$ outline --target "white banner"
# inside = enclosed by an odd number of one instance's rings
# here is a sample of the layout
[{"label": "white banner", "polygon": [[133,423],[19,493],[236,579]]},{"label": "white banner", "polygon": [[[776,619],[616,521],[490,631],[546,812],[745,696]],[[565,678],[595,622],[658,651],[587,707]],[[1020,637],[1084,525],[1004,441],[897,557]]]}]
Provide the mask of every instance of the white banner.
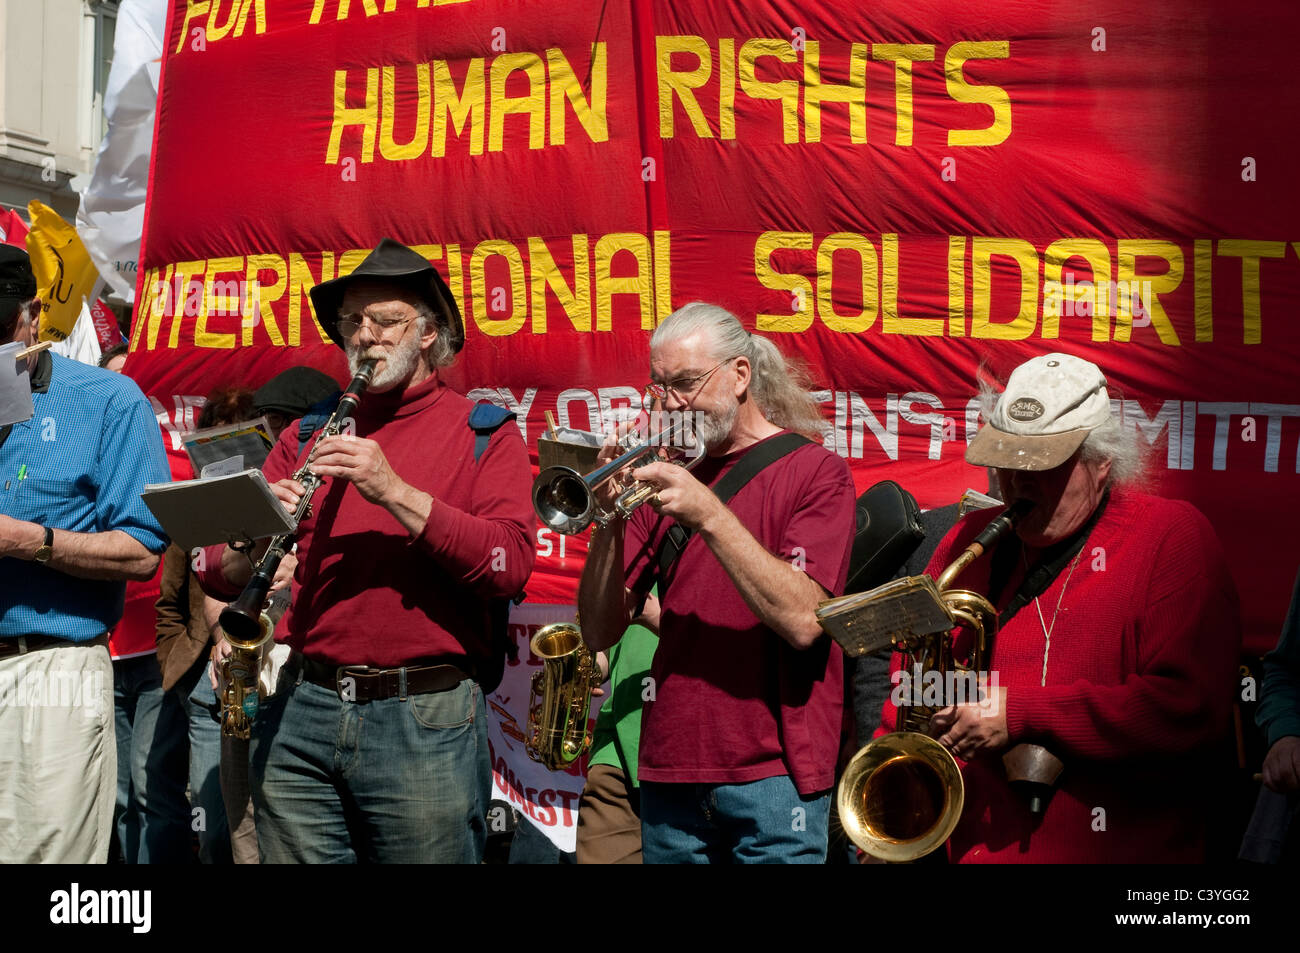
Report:
[{"label": "white banner", "polygon": [[104,98],[104,111],[109,128],[99,148],[89,187],[82,193],[76,220],[77,230],[93,262],[109,285],[127,304],[133,304],[153,134],[167,0],[123,0],[118,13],[112,62]]},{"label": "white banner", "polygon": [[[575,615],[574,606],[553,604],[526,604],[512,608],[510,633],[519,649],[517,662],[507,664],[501,686],[487,698],[489,742],[493,765],[493,799],[509,802],[521,815],[519,823],[532,823],[563,851],[575,851],[578,802],[585,783],[585,758],[566,771],[551,771],[530,759],[525,750],[531,677],[542,668],[542,662],[532,656],[528,642],[538,629],[555,622],[573,622]],[[603,698],[593,698],[588,724],[593,728]]]}]

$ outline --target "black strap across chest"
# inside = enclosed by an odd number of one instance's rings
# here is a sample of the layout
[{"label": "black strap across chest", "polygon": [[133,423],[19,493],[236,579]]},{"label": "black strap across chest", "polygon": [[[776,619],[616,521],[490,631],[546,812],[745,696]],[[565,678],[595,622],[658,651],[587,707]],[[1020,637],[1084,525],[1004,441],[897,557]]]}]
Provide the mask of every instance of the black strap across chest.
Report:
[{"label": "black strap across chest", "polygon": [[[728,503],[737,493],[766,467],[812,441],[800,434],[785,433],[761,442],[744,454],[724,475],[712,489],[721,502]],[[691,538],[693,532],[673,521],[664,537],[657,552],[659,599],[664,599],[668,589],[667,576],[668,570],[685,549]]]}]

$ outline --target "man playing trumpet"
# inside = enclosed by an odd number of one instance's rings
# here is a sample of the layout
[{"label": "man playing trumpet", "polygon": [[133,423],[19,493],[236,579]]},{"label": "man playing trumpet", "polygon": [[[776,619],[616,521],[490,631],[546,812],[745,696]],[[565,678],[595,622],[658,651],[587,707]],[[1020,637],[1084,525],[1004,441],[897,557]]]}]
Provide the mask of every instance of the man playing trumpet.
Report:
[{"label": "man playing trumpet", "polygon": [[[651,394],[670,413],[694,414],[707,458],[691,470],[662,461],[633,470],[631,477],[658,487],[648,504],[594,532],[577,597],[584,636],[595,650],[617,642],[660,571],[659,553],[675,524],[690,532],[690,539],[660,579],[659,644],[646,688],[639,767],[644,855],[646,863],[776,861],[820,863],[825,857],[829,808],[843,703],[842,658],[813,615],[820,600],[840,592],[845,579],[853,524],[854,488],[845,462],[808,441],[763,467],[724,505],[714,491],[735,466],[790,431],[820,437],[822,421],[818,410],[772,343],[746,332],[736,317],[716,306],[692,302],[669,316],[650,338]],[[602,463],[620,452],[612,444],[602,451]]]},{"label": "man playing trumpet", "polygon": [[[966,805],[949,845],[951,860],[962,862],[1193,862],[1203,860],[1217,744],[1227,733],[1240,638],[1237,601],[1220,544],[1207,520],[1189,503],[1150,496],[1134,490],[1140,469],[1135,430],[1124,431],[1113,415],[1105,379],[1097,366],[1068,354],[1048,354],[1019,365],[966,454],[968,463],[996,468],[1005,502],[1031,501],[1035,508],[962,574],[961,587],[987,594],[1000,613],[992,653],[994,698],[940,709],[931,719],[931,734],[963,761]],[[1000,754],[1021,743],[1041,744],[1065,764],[1057,786],[1040,815],[1009,779]],[[941,543],[927,570],[936,576],[998,512],[980,511],[965,518]],[[893,701],[884,706],[882,733],[896,723]]]}]

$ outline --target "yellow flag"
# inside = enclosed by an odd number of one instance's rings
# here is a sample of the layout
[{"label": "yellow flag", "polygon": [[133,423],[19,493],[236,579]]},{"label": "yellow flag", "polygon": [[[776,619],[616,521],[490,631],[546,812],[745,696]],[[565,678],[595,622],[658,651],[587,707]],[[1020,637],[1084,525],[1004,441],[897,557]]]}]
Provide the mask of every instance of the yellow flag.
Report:
[{"label": "yellow flag", "polygon": [[31,228],[25,239],[43,308],[38,339],[59,341],[67,338],[80,314],[84,300],[89,298],[99,278],[98,272],[73,226],[65,221],[54,211],[37,200],[32,200],[28,206]]}]

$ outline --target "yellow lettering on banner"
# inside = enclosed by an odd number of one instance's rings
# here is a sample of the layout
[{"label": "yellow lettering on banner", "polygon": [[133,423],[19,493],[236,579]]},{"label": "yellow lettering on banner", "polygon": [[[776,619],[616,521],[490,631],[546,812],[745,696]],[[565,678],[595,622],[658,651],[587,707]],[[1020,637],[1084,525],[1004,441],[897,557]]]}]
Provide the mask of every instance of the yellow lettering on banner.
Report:
[{"label": "yellow lettering on banner", "polygon": [[469,60],[462,91],[458,92],[446,61],[439,60],[433,61],[433,79],[435,107],[433,123],[432,156],[439,157],[445,156],[448,120],[449,116],[456,136],[462,136],[468,123],[470,131],[469,155],[482,155],[484,148],[483,114],[486,102],[484,71],[485,61],[482,57]]},{"label": "yellow lettering on banner", "polygon": [[886,233],[881,235],[883,268],[882,285],[882,333],[921,336],[942,336],[944,332],[944,320],[940,318],[918,318],[900,317],[898,307],[899,270],[898,257],[898,234]]},{"label": "yellow lettering on banner", "polygon": [[[971,337],[975,338],[1001,340],[1022,340],[1030,336],[1036,328],[1039,303],[1039,260],[1037,251],[1031,243],[1022,239],[976,237],[972,241],[972,279],[973,307]],[[1020,303],[1018,315],[1009,322],[992,322],[991,316],[992,260],[993,256],[1009,258],[1016,263],[1020,278]]]},{"label": "yellow lettering on banner", "polygon": [[[503,336],[515,333],[522,327],[528,311],[526,286],[522,258],[514,244],[508,241],[495,239],[480,242],[473,250],[470,263],[471,290],[473,317],[481,332],[490,336]],[[510,271],[511,293],[511,314],[505,318],[495,319],[488,315],[489,292],[486,286],[485,264],[487,259],[498,254],[506,259]]]},{"label": "yellow lettering on banner", "polygon": [[343,277],[351,273],[370,253],[371,249],[350,249],[339,255],[335,272],[335,277]]},{"label": "yellow lettering on banner", "polygon": [[455,243],[449,243],[446,247],[446,254],[445,259],[447,270],[446,278],[448,286],[456,299],[462,313],[467,313],[463,279],[461,253],[459,245]]},{"label": "yellow lettering on banner", "polygon": [[1212,241],[1203,239],[1194,241],[1194,301],[1195,341],[1200,342],[1208,342],[1213,340],[1212,296]]},{"label": "yellow lettering on banner", "polygon": [[255,32],[263,35],[266,31],[265,0],[244,0],[234,32],[235,37],[243,35],[249,11],[255,8],[256,12],[255,21]]},{"label": "yellow lettering on banner", "polygon": [[[525,53],[503,54],[494,59],[491,68],[491,85],[489,151],[499,151],[503,149],[505,117],[510,114],[529,114],[529,149],[544,149],[546,134],[545,116],[546,108],[545,90],[546,86],[545,67],[541,58],[535,53]],[[522,70],[528,78],[529,94],[521,97],[510,97],[505,94],[506,83],[510,73]]]},{"label": "yellow lettering on banner", "polygon": [[664,320],[672,311],[671,276],[671,233],[667,230],[655,230],[653,234],[655,295],[656,309],[656,325]]},{"label": "yellow lettering on banner", "polygon": [[[817,305],[819,319],[831,330],[843,333],[860,333],[869,329],[876,321],[879,309],[879,297],[878,258],[874,245],[862,235],[854,233],[833,233],[822,240],[817,250]],[[861,278],[861,309],[852,314],[840,314],[835,310],[833,289],[834,255],[840,250],[852,252],[858,256]]]},{"label": "yellow lettering on banner", "polygon": [[787,293],[791,306],[789,311],[782,313],[760,313],[756,315],[756,330],[768,332],[803,332],[809,328],[813,320],[814,292],[812,282],[804,275],[779,272],[772,266],[771,257],[776,250],[786,248],[810,252],[814,246],[812,233],[781,232],[769,231],[760,235],[755,244],[754,255],[755,276],[764,287]]},{"label": "yellow lettering on banner", "polygon": [[191,295],[192,283],[198,283],[201,288],[207,262],[204,260],[176,263],[174,280],[170,288],[171,294],[168,309],[171,313],[171,319],[167,347],[174,350],[178,347],[180,330]]},{"label": "yellow lettering on banner", "polygon": [[[1151,322],[1163,344],[1180,346],[1180,340],[1159,299],[1160,294],[1174,292],[1184,277],[1184,256],[1178,245],[1172,242],[1157,240],[1120,239],[1117,244],[1118,255],[1117,274],[1115,342],[1128,342],[1131,336],[1134,296],[1149,310]],[[1155,257],[1163,259],[1169,267],[1163,275],[1136,275],[1136,261],[1137,257]]]},{"label": "yellow lettering on banner", "polygon": [[984,129],[970,130],[948,130],[947,144],[951,146],[973,146],[996,145],[1006,140],[1011,133],[1011,100],[1005,89],[991,85],[972,85],[963,76],[963,65],[970,59],[1006,59],[1009,55],[1009,41],[963,41],[954,43],[945,54],[944,68],[947,91],[953,101],[987,105],[993,110],[993,123]]},{"label": "yellow lettering on banner", "polygon": [[[673,97],[679,100],[698,138],[712,138],[713,134],[693,91],[707,83],[712,71],[712,56],[708,43],[700,36],[656,36],[657,79],[661,138],[670,139],[674,137]],[[671,67],[671,55],[676,52],[691,53],[697,57],[698,65],[693,71],[674,72]]]},{"label": "yellow lettering on banner", "polygon": [[606,109],[607,71],[606,42],[593,44],[591,67],[591,99],[587,101],[571,66],[560,49],[547,49],[546,54],[550,94],[550,144],[561,145],[565,143],[565,121],[564,104],[566,97],[574,114],[592,142],[605,142],[609,140]]},{"label": "yellow lettering on banner", "polygon": [[217,22],[220,15],[220,10],[223,0],[211,0],[211,10],[206,24],[205,35],[207,41],[212,42],[222,39],[231,32],[235,25],[240,6],[240,0],[229,0],[230,4],[229,13],[225,24],[219,27]]},{"label": "yellow lettering on banner", "polygon": [[[163,318],[167,310],[167,303],[173,286],[174,264],[167,264],[159,279],[157,269],[152,269],[147,273],[143,293],[147,295],[145,312],[147,316],[148,330],[146,348],[151,351],[157,349],[157,341]],[[140,329],[145,322],[137,320],[131,350],[138,349]]]},{"label": "yellow lettering on banner", "polygon": [[[597,331],[609,331],[612,327],[612,297],[619,294],[632,294],[638,298],[642,330],[652,330],[654,326],[654,299],[652,252],[647,236],[636,233],[613,233],[602,236],[597,242],[595,249],[596,327]],[[629,252],[634,256],[637,266],[636,274],[628,277],[614,277],[612,273],[613,260],[621,252]]]},{"label": "yellow lettering on banner", "polygon": [[849,80],[847,84],[823,83],[819,64],[820,42],[807,40],[804,53],[804,134],[806,142],[819,142],[821,138],[821,103],[826,102],[849,103],[850,141],[857,144],[867,143],[866,118],[866,43],[855,43],[851,46]]},{"label": "yellow lettering on banner", "polygon": [[365,103],[363,107],[350,108],[346,106],[348,70],[336,70],[334,76],[333,118],[327,151],[326,162],[332,164],[338,163],[342,135],[345,128],[357,125],[362,126],[361,162],[366,163],[373,162],[378,121],[378,93],[380,69],[369,67],[366,71],[366,84]]},{"label": "yellow lettering on banner", "polygon": [[210,0],[188,0],[177,47],[173,52],[180,53],[190,38],[190,27],[192,22],[203,16],[210,16]]},{"label": "yellow lettering on banner", "polygon": [[[262,324],[273,346],[282,347],[284,342],[271,305],[282,297],[287,286],[287,269],[283,257],[273,254],[247,256],[246,280],[248,287],[256,289],[255,305],[258,309]],[[253,344],[254,322],[245,319],[242,323],[241,345],[247,347]],[[263,282],[260,276],[263,271],[272,271],[275,275],[274,282],[269,285]]]},{"label": "yellow lettering on banner", "polygon": [[931,44],[878,44],[872,46],[873,59],[880,61],[893,61],[895,65],[896,133],[895,145],[912,146],[913,135],[912,63],[916,61],[933,61],[935,54],[935,46]]},{"label": "yellow lettering on banner", "polygon": [[399,145],[394,139],[394,114],[397,97],[395,71],[394,66],[384,66],[381,71],[381,112],[379,142],[381,156],[387,160],[394,161],[418,158],[424,151],[428,144],[431,98],[429,64],[421,63],[415,65],[418,104],[415,128],[409,141]]},{"label": "yellow lettering on banner", "polygon": [[719,38],[718,43],[720,87],[719,94],[719,137],[724,140],[735,140],[735,102],[736,72],[734,38]]},{"label": "yellow lettering on banner", "polygon": [[953,337],[963,337],[965,333],[965,262],[967,239],[963,236],[949,236],[948,243],[947,269],[948,277],[948,336]]},{"label": "yellow lettering on banner", "polygon": [[1260,258],[1280,258],[1285,255],[1286,242],[1278,242],[1224,239],[1218,242],[1218,255],[1241,257],[1242,279],[1243,334],[1243,344],[1257,344],[1261,341]]},{"label": "yellow lettering on banner", "polygon": [[332,280],[334,276],[334,252],[322,252],[319,280],[313,275],[303,255],[295,252],[290,252],[288,258],[288,310],[287,339],[289,347],[298,347],[301,342],[301,320],[303,301],[307,302],[307,312],[322,342],[333,343],[321,326],[308,297],[309,290],[317,284]]},{"label": "yellow lettering on banner", "polygon": [[[1108,248],[1101,240],[1076,238],[1058,240],[1049,245],[1044,254],[1044,279],[1043,338],[1058,338],[1061,307],[1048,307],[1048,298],[1054,296],[1062,303],[1068,300],[1072,303],[1071,312],[1076,315],[1081,314],[1083,304],[1091,309],[1092,341],[1107,342],[1110,337],[1111,258]],[[1080,258],[1087,262],[1092,276],[1088,283],[1076,282],[1069,286],[1062,284],[1063,267],[1072,258]]]},{"label": "yellow lettering on banner", "polygon": [[[211,333],[206,325],[212,311],[220,311],[227,315],[233,314],[240,319],[241,303],[237,281],[217,282],[216,275],[235,272],[242,273],[245,266],[244,257],[208,259],[203,288],[203,295],[195,326],[194,346],[199,348],[230,349],[235,347],[235,333]],[[223,285],[222,292],[219,296],[215,290],[218,284]],[[230,284],[234,286],[234,295],[229,294]]]},{"label": "yellow lettering on banner", "polygon": [[552,291],[576,332],[591,332],[590,272],[587,234],[572,236],[573,274],[573,286],[566,282],[546,244],[541,238],[528,238],[531,293],[532,331],[535,335],[547,333],[546,291]]},{"label": "yellow lettering on banner", "polygon": [[148,323],[155,303],[157,268],[150,268],[145,270],[140,299],[137,304],[137,311],[132,321],[129,345],[129,351],[134,351],[138,349],[145,324]]},{"label": "yellow lettering on banner", "polygon": [[[335,19],[340,21],[348,17],[352,0],[336,0],[336,14]],[[327,0],[316,0],[308,23],[315,24],[320,22]],[[375,0],[360,0],[366,17],[378,15],[379,11]]]},{"label": "yellow lettering on banner", "polygon": [[780,100],[782,104],[783,141],[788,144],[799,142],[798,104],[799,100],[799,83],[793,79],[777,81],[757,81],[756,76],[756,62],[761,57],[773,57],[783,62],[793,62],[798,58],[789,40],[754,38],[745,42],[740,50],[738,72],[740,89],[753,99]]}]

